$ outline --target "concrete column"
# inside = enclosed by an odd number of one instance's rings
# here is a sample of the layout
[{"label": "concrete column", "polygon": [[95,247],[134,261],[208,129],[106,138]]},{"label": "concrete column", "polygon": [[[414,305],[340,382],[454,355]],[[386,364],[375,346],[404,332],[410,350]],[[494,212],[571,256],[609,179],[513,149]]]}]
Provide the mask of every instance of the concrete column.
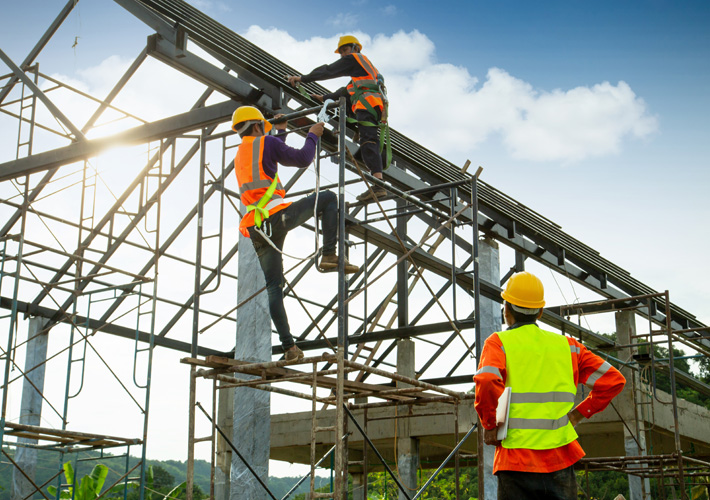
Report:
[{"label": "concrete column", "polygon": [[364,493],[364,486],[365,478],[364,474],[352,474],[353,486],[352,496],[352,500],[366,500]]},{"label": "concrete column", "polygon": [[[48,337],[47,333],[39,333],[44,325],[41,318],[32,317],[29,321],[28,336],[30,340],[27,342],[24,372],[26,376],[23,382],[20,417],[20,424],[37,426],[41,425],[42,393],[44,384]],[[27,476],[34,480],[37,460],[37,449],[18,446],[16,449],[15,460]],[[40,496],[29,481],[17,469],[13,467],[13,479],[12,500],[21,500],[35,493],[33,496]],[[18,443],[37,444],[37,439],[18,438]]]},{"label": "concrete column", "polygon": [[[639,419],[639,409],[634,400],[634,392],[638,386],[637,372],[625,366],[620,369],[627,381],[625,388],[619,396],[617,405],[628,426],[624,426],[624,443],[626,456],[634,456],[647,455],[643,417]],[[631,337],[636,334],[635,313],[631,311],[620,311],[615,314],[617,337],[617,342],[622,345],[626,345],[637,342]],[[650,481],[633,475],[628,475],[630,493],[629,500],[651,500],[651,495]],[[635,347],[621,349],[620,358],[624,360],[631,360],[633,355],[639,350]],[[640,401],[640,393],[637,391],[636,398]],[[628,427],[632,430],[634,434],[629,433]]]},{"label": "concrete column", "polygon": [[[480,279],[495,285],[500,284],[500,266],[498,245],[494,240],[484,237],[479,240],[479,271]],[[483,480],[484,497],[480,500],[497,500],[497,478],[492,475],[495,446],[483,444],[483,428],[479,426],[478,431],[478,438],[479,468],[482,461],[483,470],[482,477],[479,472],[479,480]],[[502,327],[500,303],[485,297],[480,296],[480,306],[481,338],[482,342],[493,333],[501,331]]]},{"label": "concrete column", "polygon": [[[229,500],[230,496],[230,473],[232,458],[232,452],[231,448],[219,433],[217,439],[215,482],[215,500]],[[218,425],[228,437],[231,441],[232,437],[234,402],[234,391],[230,389],[218,390],[218,396],[217,417]],[[225,382],[219,382],[220,387]]]},{"label": "concrete column", "polygon": [[[417,472],[419,464],[419,440],[411,438],[410,425],[410,419],[397,419],[397,466],[400,480],[406,489],[413,494],[417,488]],[[415,379],[415,343],[410,339],[403,339],[397,342],[397,373]],[[397,382],[397,387],[410,387],[409,384]],[[399,491],[399,500],[406,500],[405,496]]]},{"label": "concrete column", "polygon": [[[353,500],[367,500],[366,492],[367,480],[368,478],[366,474],[362,473],[359,474],[355,473],[351,473],[353,480]],[[368,404],[368,396],[364,397],[358,397],[353,400],[355,404]],[[366,455],[368,452],[368,447],[363,437],[363,452],[362,459],[366,461]],[[362,418],[358,418],[359,424],[365,429],[364,414]],[[371,465],[371,462],[367,463]]]},{"label": "concrete column", "polygon": [[[234,392],[233,419],[233,443],[264,482],[268,483],[268,467],[270,448],[270,393],[249,388],[236,388]],[[235,359],[256,362],[271,361],[271,321],[268,306],[267,294],[263,292],[239,308],[237,312],[237,323]],[[242,302],[264,286],[264,277],[251,241],[240,234],[238,258],[238,303]],[[231,482],[236,488],[230,488],[230,500],[261,500],[268,496],[263,488],[236,454],[232,455]],[[238,378],[254,378],[250,376],[243,376]]]}]

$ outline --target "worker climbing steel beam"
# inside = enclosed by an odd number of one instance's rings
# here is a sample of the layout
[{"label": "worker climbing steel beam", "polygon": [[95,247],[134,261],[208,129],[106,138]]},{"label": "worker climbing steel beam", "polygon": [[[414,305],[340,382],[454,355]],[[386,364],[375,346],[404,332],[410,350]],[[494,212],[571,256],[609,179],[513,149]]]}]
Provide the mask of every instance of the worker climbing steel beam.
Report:
[{"label": "worker climbing steel beam", "polygon": [[[304,354],[295,344],[289,325],[283,301],[284,278],[282,252],[287,233],[306,222],[315,212],[322,221],[323,239],[322,256],[319,267],[322,271],[337,271],[338,261],[336,251],[338,220],[337,196],[329,190],[317,191],[295,202],[286,202],[284,198],[286,194],[278,176],[278,164],[306,169],[314,159],[318,139],[323,133],[325,123],[319,122],[310,127],[304,146],[300,150],[285,145],[285,133],[267,135],[273,128],[257,108],[250,106],[243,106],[234,111],[231,128],[243,138],[234,160],[241,200],[247,209],[240,222],[240,230],[243,235],[251,238],[265,278],[271,318],[275,326],[287,360],[300,359]],[[345,260],[345,273],[355,273],[360,269]],[[282,133],[287,127],[287,121],[283,121],[272,126]],[[275,115],[275,121],[279,120],[283,115]]]},{"label": "worker climbing steel beam", "polygon": [[[313,98],[323,102],[329,99],[336,101],[341,97],[346,97],[358,123],[360,149],[363,161],[374,177],[383,179],[383,167],[387,167],[392,158],[388,139],[389,131],[387,124],[387,100],[383,77],[367,57],[361,53],[362,46],[355,36],[341,36],[335,51],[341,57],[336,62],[318,67],[308,74],[301,76],[287,75],[288,83],[296,87],[300,83],[306,83],[346,76],[352,78],[348,85],[326,95],[310,94]],[[387,195],[386,190],[380,186],[373,186],[372,190],[368,189],[357,197],[358,201],[367,202]]]},{"label": "worker climbing steel beam", "polygon": [[[475,379],[476,389],[475,407],[484,431],[484,442],[488,445],[496,445],[493,472],[498,478],[498,499],[507,500],[542,499],[577,500],[577,488],[573,465],[584,456],[574,427],[583,419],[602,411],[624,387],[625,379],[620,372],[574,339],[540,329],[535,322],[542,316],[544,304],[544,289],[540,280],[528,271],[512,275],[501,295],[504,300],[504,314],[508,330],[492,334],[485,342]],[[510,388],[507,436],[499,434],[496,412],[500,397],[506,388]],[[578,383],[583,383],[591,390],[587,398],[573,409]]]}]

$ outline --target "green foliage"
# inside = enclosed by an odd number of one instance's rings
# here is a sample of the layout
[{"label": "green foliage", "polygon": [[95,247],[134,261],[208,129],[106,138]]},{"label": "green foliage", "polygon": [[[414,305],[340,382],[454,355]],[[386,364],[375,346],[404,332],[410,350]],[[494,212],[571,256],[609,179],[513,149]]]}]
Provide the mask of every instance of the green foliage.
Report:
[{"label": "green foliage", "polygon": [[153,487],[158,490],[162,488],[171,487],[175,484],[175,479],[173,475],[169,473],[166,469],[159,465],[152,465],[149,469],[151,473],[153,480]]},{"label": "green foliage", "polygon": [[710,358],[706,357],[702,357],[698,362],[699,366],[699,379],[705,383],[710,385]]},{"label": "green foliage", "polygon": [[[453,469],[444,469],[437,476],[420,498],[434,500],[452,500],[456,498],[455,473]],[[368,474],[368,499],[375,500],[390,499],[394,500],[398,498],[399,490],[396,484],[386,472]],[[461,468],[459,478],[459,498],[466,500],[476,500],[478,493],[478,474],[476,468]],[[418,489],[422,487],[435,471],[432,470],[420,471],[417,487],[408,489],[410,496],[414,495]],[[330,486],[328,485],[316,491],[326,492],[330,490]],[[304,500],[305,494],[295,496],[293,500]],[[352,492],[352,481],[349,481],[348,491]],[[348,494],[348,498],[352,499],[352,493]]]},{"label": "green foliage", "polygon": [[695,479],[699,482],[704,480],[705,484],[699,484],[692,487],[691,492],[691,500],[710,500],[710,487],[707,485],[710,485],[710,476],[700,477],[700,476]]},{"label": "green foliage", "polygon": [[[108,474],[108,469],[105,465],[99,464],[95,465],[90,474],[85,476],[76,483],[74,471],[70,461],[63,464],[64,474],[68,487],[59,492],[59,498],[64,499],[85,500],[92,500],[98,497]],[[57,488],[50,485],[47,489],[51,496],[57,497]]]},{"label": "green foliage", "polygon": [[[145,500],[164,500],[174,498],[185,498],[186,481],[174,486],[175,480],[172,475],[159,465],[150,465],[146,471],[145,480],[144,496]],[[132,490],[127,497],[128,500],[138,500],[140,497],[139,483],[132,483]],[[200,500],[206,496],[197,484],[193,487],[193,494],[195,499]]]},{"label": "green foliage", "polygon": [[611,500],[617,497],[618,493],[628,497],[629,488],[627,475],[620,472],[612,471],[597,471],[586,473],[583,471],[577,471],[578,497],[581,500],[587,498],[585,491],[589,496],[589,498],[596,500]]}]

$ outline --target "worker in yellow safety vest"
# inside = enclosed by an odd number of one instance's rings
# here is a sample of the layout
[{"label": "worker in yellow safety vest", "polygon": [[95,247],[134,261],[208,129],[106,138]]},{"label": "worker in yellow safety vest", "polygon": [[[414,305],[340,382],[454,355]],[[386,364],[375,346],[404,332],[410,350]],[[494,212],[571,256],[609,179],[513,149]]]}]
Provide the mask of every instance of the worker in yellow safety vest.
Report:
[{"label": "worker in yellow safety vest", "polygon": [[[361,52],[362,46],[356,37],[349,35],[340,37],[336,51],[341,58],[332,64],[322,65],[306,75],[300,76],[289,75],[286,77],[290,85],[296,86],[300,83],[306,83],[346,76],[352,78],[348,85],[339,89],[333,93],[324,95],[309,94],[314,98],[322,102],[329,99],[337,101],[341,97],[346,97],[358,122],[360,150],[363,161],[374,177],[383,179],[383,166],[387,167],[390,160],[389,144],[384,141],[389,133],[386,125],[387,117],[387,100],[383,77],[369,59]],[[370,202],[387,195],[386,190],[380,186],[373,186],[372,191],[367,190],[358,196],[357,201]],[[387,148],[383,165],[383,150],[386,146]]]},{"label": "worker in yellow safety vest", "polygon": [[[251,238],[265,278],[271,318],[275,326],[287,360],[303,358],[303,353],[296,344],[290,330],[283,300],[283,265],[281,252],[288,232],[306,222],[315,211],[322,222],[323,242],[323,254],[319,266],[322,271],[337,271],[338,261],[336,253],[338,218],[337,196],[330,191],[324,190],[293,202],[285,202],[286,192],[279,178],[278,165],[307,168],[314,159],[318,139],[323,133],[324,123],[317,123],[310,128],[303,147],[298,149],[287,146],[285,142],[287,122],[278,123],[273,126],[281,134],[267,135],[273,128],[256,107],[243,106],[234,111],[231,128],[241,136],[242,141],[238,148],[234,163],[241,200],[246,209],[240,223],[240,233]],[[355,273],[360,268],[351,264],[345,259],[345,273]],[[275,115],[276,120],[284,115]]]},{"label": "worker in yellow safety vest", "polygon": [[[484,434],[484,443],[496,446],[493,470],[498,479],[498,500],[546,499],[577,500],[577,492],[574,465],[585,454],[578,442],[575,427],[581,420],[602,411],[624,387],[625,379],[620,372],[575,339],[539,328],[535,322],[542,316],[545,303],[543,285],[536,276],[528,272],[520,272],[510,277],[501,295],[504,300],[504,315],[508,330],[495,333],[486,339],[480,358],[479,369],[474,377],[476,398],[475,405]],[[510,388],[507,436],[502,441],[498,441],[496,411],[499,399],[506,388]],[[591,389],[588,396],[575,407],[575,399],[579,382]]]}]

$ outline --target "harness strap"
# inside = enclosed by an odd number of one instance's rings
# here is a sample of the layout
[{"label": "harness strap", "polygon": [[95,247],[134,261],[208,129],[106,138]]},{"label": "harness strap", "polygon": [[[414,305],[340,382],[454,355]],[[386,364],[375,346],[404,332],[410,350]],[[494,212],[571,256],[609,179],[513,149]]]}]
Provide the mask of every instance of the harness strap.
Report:
[{"label": "harness strap", "polygon": [[379,147],[381,154],[384,149],[386,152],[386,158],[385,165],[383,165],[383,170],[385,170],[391,165],[392,159],[392,152],[391,145],[389,124],[380,122],[378,123],[374,123],[367,121],[359,121],[351,117],[347,117],[348,124],[349,123],[360,125],[368,127],[378,127],[379,131]]},{"label": "harness strap", "polygon": [[[246,212],[255,211],[254,219],[256,227],[260,227],[263,219],[269,219],[269,209],[274,207],[273,206],[267,207],[266,206],[270,201],[279,183],[278,180],[278,175],[276,175],[273,181],[267,190],[257,203],[256,205],[248,205],[246,208]],[[279,196],[277,200],[283,200]]]},{"label": "harness strap", "polygon": [[386,151],[386,156],[385,165],[382,166],[384,171],[390,166],[392,159],[391,143],[389,126],[386,119],[388,108],[388,102],[378,83],[374,81],[367,81],[362,83],[352,82],[354,88],[354,92],[351,98],[352,101],[361,103],[372,116],[374,121],[377,121],[377,112],[369,102],[364,98],[364,94],[369,93],[380,94],[383,104],[382,116],[384,121],[380,121],[376,123],[365,121],[361,121],[348,117],[347,122],[364,126],[379,128],[379,146],[380,152]]}]

